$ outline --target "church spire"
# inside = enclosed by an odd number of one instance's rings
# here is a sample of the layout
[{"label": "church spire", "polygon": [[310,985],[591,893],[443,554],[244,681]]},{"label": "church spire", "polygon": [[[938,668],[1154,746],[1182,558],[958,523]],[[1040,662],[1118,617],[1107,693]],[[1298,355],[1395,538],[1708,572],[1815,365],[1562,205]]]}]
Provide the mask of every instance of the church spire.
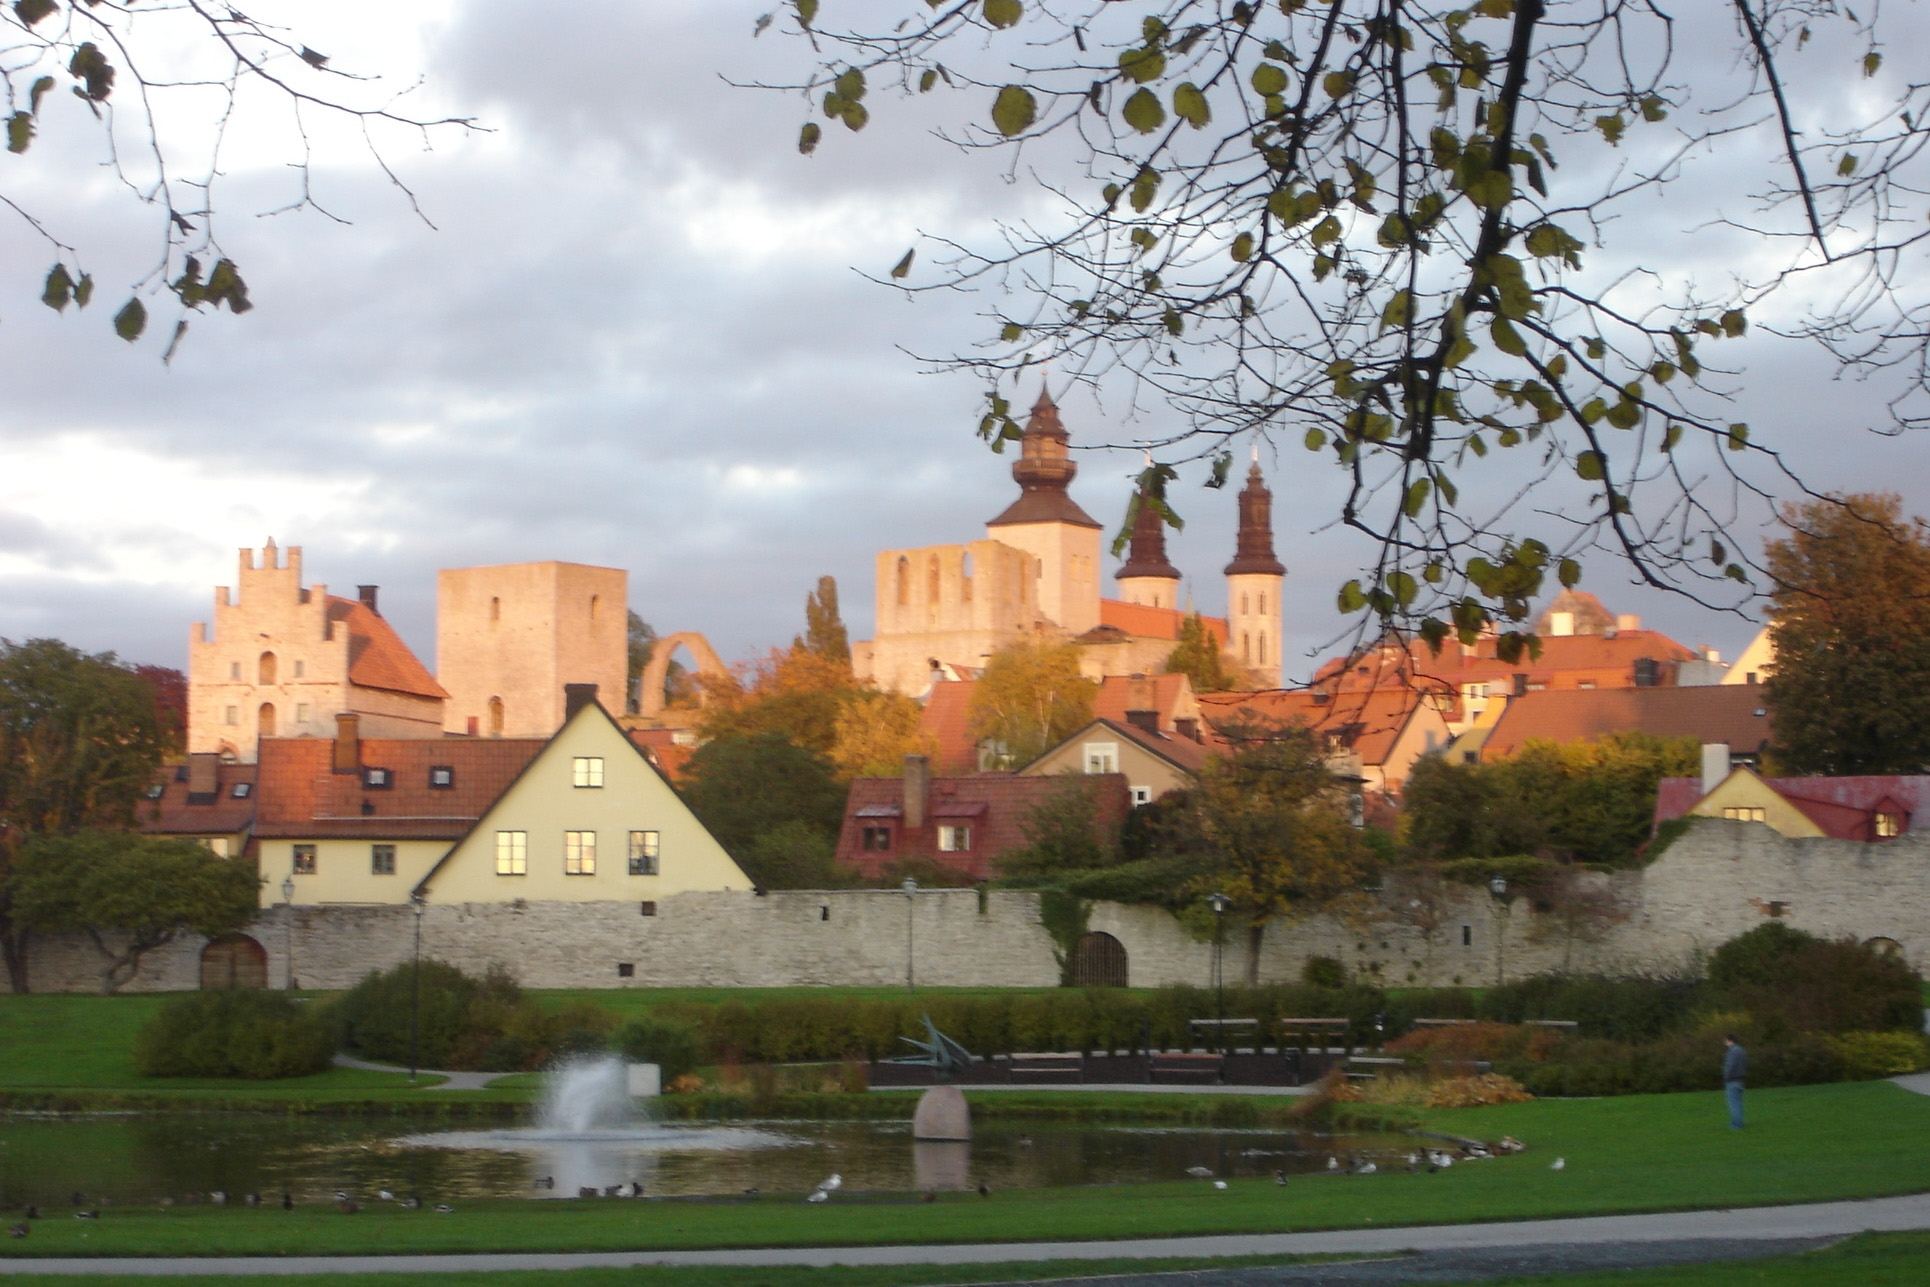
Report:
[{"label": "church spire", "polygon": [[1012,465],[1012,476],[1021,485],[1021,497],[987,525],[991,528],[1021,524],[1056,522],[1097,529],[1102,526],[1085,513],[1068,495],[1068,487],[1077,473],[1077,465],[1069,458],[1069,436],[1060,419],[1058,409],[1043,384],[1022,436],[1020,458]]},{"label": "church spire", "polygon": [[1181,580],[1181,575],[1168,559],[1164,536],[1165,520],[1142,488],[1135,515],[1128,560],[1115,574],[1120,583],[1135,578],[1155,578],[1173,581]]},{"label": "church spire", "polygon": [[1271,525],[1271,492],[1265,485],[1258,460],[1251,465],[1247,482],[1238,497],[1239,525],[1235,557],[1224,570],[1227,576],[1250,574],[1283,576],[1287,570],[1274,555]]}]

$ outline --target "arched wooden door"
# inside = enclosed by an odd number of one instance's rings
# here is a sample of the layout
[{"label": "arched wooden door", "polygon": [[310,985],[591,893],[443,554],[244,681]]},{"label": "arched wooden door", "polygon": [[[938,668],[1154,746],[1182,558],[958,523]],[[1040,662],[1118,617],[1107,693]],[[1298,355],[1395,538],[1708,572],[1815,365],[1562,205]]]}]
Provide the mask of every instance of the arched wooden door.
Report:
[{"label": "arched wooden door", "polygon": [[203,990],[260,989],[267,987],[267,953],[260,943],[247,935],[237,934],[213,940],[207,944],[201,955],[200,985]]},{"label": "arched wooden door", "polygon": [[1075,950],[1072,972],[1072,984],[1082,987],[1128,986],[1128,963],[1126,950],[1116,938],[1104,932],[1089,932],[1079,939]]}]

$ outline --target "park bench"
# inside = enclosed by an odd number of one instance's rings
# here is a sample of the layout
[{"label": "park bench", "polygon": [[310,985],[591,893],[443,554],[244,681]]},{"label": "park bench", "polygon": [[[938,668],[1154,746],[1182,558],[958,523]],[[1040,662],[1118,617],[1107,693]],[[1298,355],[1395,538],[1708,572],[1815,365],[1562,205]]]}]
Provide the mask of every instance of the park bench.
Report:
[{"label": "park bench", "polygon": [[1259,1029],[1259,1021],[1251,1018],[1226,1018],[1222,1019],[1193,1019],[1188,1022],[1198,1045],[1201,1037],[1210,1036],[1215,1038],[1214,1044],[1220,1051],[1225,1052],[1228,1037],[1257,1036]]},{"label": "park bench", "polygon": [[1153,1052],[1150,1058],[1149,1082],[1170,1084],[1200,1084],[1216,1082],[1221,1079],[1224,1066],[1224,1056],[1218,1053],[1178,1052]]},{"label": "park bench", "polygon": [[1009,1074],[1012,1082],[1083,1082],[1085,1074],[1085,1059],[1082,1053],[1027,1053],[1010,1055]]}]

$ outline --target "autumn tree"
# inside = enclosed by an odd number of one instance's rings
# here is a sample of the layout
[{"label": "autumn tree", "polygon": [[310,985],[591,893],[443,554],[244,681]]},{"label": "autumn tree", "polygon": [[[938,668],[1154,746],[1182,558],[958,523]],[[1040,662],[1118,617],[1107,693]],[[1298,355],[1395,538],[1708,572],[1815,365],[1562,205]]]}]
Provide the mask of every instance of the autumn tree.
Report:
[{"label": "autumn tree", "polygon": [[899,693],[868,689],[854,694],[836,713],[831,759],[840,778],[898,776],[907,755],[933,756],[938,752],[935,738],[922,727],[923,708],[914,700]]},{"label": "autumn tree", "polygon": [[29,193],[85,184],[87,172],[63,174],[64,154],[35,146],[56,113],[95,123],[100,132],[97,162],[144,212],[156,251],[143,276],[111,291],[129,291],[111,318],[116,335],[133,342],[148,330],[150,301],[165,300],[170,312],[165,356],[172,356],[196,310],[245,312],[253,305],[240,266],[222,249],[217,218],[225,176],[220,152],[231,131],[244,127],[256,141],[283,150],[288,185],[277,209],[250,211],[254,215],[309,209],[342,223],[317,189],[325,120],[345,122],[375,168],[414,209],[415,198],[389,157],[396,144],[424,146],[440,134],[468,129],[468,119],[411,113],[392,84],[342,68],[287,28],[224,5],[177,3],[140,5],[17,0],[0,10],[0,89],[4,89],[8,177],[0,203],[51,261],[40,299],[55,310],[89,305],[97,285],[74,234],[31,209]]},{"label": "autumn tree", "polygon": [[1792,774],[1910,774],[1930,771],[1930,527],[1920,518],[1904,518],[1897,496],[1865,494],[1803,502],[1781,511],[1785,534],[1767,544],[1767,563],[1773,578],[1770,633],[1777,657],[1765,685],[1775,761]]},{"label": "autumn tree", "polygon": [[823,756],[829,756],[835,744],[839,711],[862,691],[850,674],[849,666],[805,649],[774,649],[739,672],[728,685],[703,678],[707,700],[697,720],[704,738],[774,734]]},{"label": "autumn tree", "polygon": [[1163,668],[1166,673],[1182,673],[1188,676],[1195,692],[1212,692],[1229,691],[1238,686],[1237,679],[1225,656],[1219,641],[1211,632],[1198,612],[1188,613],[1182,624],[1178,644],[1169,655]]},{"label": "autumn tree", "polygon": [[[1012,380],[1038,364],[1136,400],[1151,419],[1181,423],[1156,435],[1140,491],[1163,496],[1165,479],[1192,463],[1221,483],[1236,439],[1299,443],[1344,484],[1337,520],[1368,538],[1363,573],[1339,589],[1340,609],[1468,643],[1498,620],[1505,655],[1521,646],[1531,603],[1549,580],[1575,583],[1583,551],[1599,546],[1626,560],[1637,579],[1731,606],[1748,600],[1751,557],[1721,535],[1741,496],[1779,482],[1781,457],[1727,408],[1735,345],[1755,316],[1818,337],[1862,371],[1902,363],[1891,419],[1909,425],[1930,416],[1930,307],[1919,285],[1923,190],[1930,177],[1930,90],[1884,51],[1885,31],[1909,41],[1917,15],[1784,0],[1733,0],[1676,11],[1651,4],[1551,5],[1542,0],[946,0],[909,16],[792,0],[805,112],[797,147],[812,154],[917,95],[933,136],[966,150],[1007,151],[1010,176],[1038,190],[1020,218],[964,242],[940,229],[910,249],[879,248],[900,289],[976,291],[988,328],[931,360],[983,376],[990,389],[978,433],[998,446],[1018,438]],[[1731,237],[1720,274],[1667,271],[1718,236]],[[1572,501],[1548,504],[1548,483],[1565,477]]]},{"label": "autumn tree", "polygon": [[994,653],[973,687],[968,709],[969,735],[980,744],[990,743],[998,766],[1012,769],[1027,763],[1092,719],[1093,703],[1100,685],[1080,674],[1081,651],[1076,643],[1019,641]]},{"label": "autumn tree", "polygon": [[172,737],[160,714],[152,683],[108,653],[88,655],[54,639],[36,639],[17,644],[0,638],[0,946],[14,991],[28,991],[27,947],[31,927],[15,917],[13,872],[24,845],[37,837],[63,836],[88,829],[131,826],[141,794],[152,781]]},{"label": "autumn tree", "polygon": [[101,963],[101,993],[111,995],[138,974],[144,957],[186,933],[215,938],[239,930],[256,915],[261,880],[251,864],[237,863],[189,840],[154,838],[135,833],[93,831],[32,837],[24,846],[11,880],[14,914],[21,924],[35,930],[80,932],[94,947]]},{"label": "autumn tree", "polygon": [[1331,770],[1320,737],[1303,726],[1250,723],[1221,729],[1233,748],[1229,754],[1205,763],[1178,819],[1178,841],[1200,857],[1203,866],[1188,891],[1201,899],[1216,892],[1229,898],[1233,915],[1247,926],[1247,983],[1256,984],[1259,955],[1267,923],[1274,918],[1294,919],[1339,906],[1357,891],[1369,867],[1369,852],[1351,821],[1351,785]]},{"label": "autumn tree", "polygon": [[807,651],[823,658],[850,667],[851,656],[847,632],[840,616],[836,580],[830,576],[819,577],[816,590],[808,595],[805,608],[807,628],[805,634],[795,639],[792,646],[794,651]]}]

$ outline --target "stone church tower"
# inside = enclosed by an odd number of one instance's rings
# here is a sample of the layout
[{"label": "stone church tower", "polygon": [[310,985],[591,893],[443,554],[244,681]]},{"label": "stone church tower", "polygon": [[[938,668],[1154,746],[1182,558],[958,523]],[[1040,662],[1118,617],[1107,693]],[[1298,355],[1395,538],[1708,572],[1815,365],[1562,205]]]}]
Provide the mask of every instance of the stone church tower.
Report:
[{"label": "stone church tower", "polygon": [[1281,591],[1287,569],[1274,555],[1271,525],[1271,497],[1256,459],[1250,469],[1247,483],[1239,495],[1239,525],[1235,558],[1226,567],[1228,606],[1228,651],[1263,684],[1275,688],[1282,684],[1280,639]]},{"label": "stone church tower", "polygon": [[1121,597],[1128,603],[1166,609],[1177,608],[1181,574],[1168,560],[1165,543],[1165,520],[1142,492],[1133,527],[1128,561],[1114,575]]},{"label": "stone church tower", "polygon": [[986,525],[989,538],[1031,554],[1039,560],[1037,607],[1053,624],[1076,636],[1100,625],[1099,563],[1102,528],[1070,496],[1068,490],[1078,467],[1069,457],[1067,435],[1056,406],[1043,387],[1021,438],[1021,458],[1012,465],[1012,475],[1022,488],[1020,498]]}]

